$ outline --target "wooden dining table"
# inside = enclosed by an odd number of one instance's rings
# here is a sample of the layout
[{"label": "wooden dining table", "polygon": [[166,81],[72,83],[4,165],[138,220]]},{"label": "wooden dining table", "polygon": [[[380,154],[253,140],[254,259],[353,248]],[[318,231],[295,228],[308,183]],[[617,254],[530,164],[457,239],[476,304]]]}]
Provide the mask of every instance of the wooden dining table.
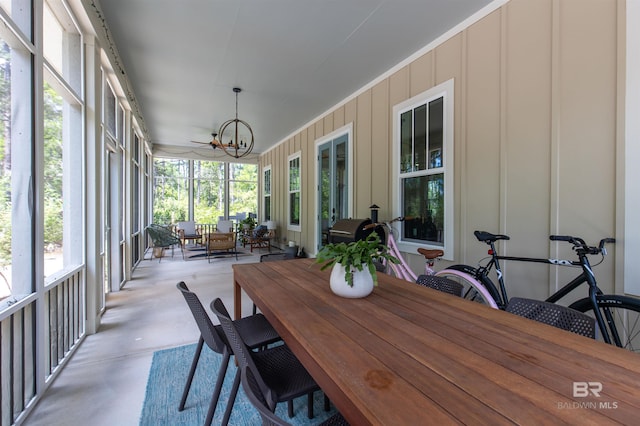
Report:
[{"label": "wooden dining table", "polygon": [[329,270],[321,271],[311,258],[284,261],[233,265],[235,318],[240,317],[242,290],[251,298],[351,425],[487,424],[638,424],[640,415],[640,355],[562,330],[379,273],[379,284],[367,298],[349,299],[334,295],[329,288]]}]

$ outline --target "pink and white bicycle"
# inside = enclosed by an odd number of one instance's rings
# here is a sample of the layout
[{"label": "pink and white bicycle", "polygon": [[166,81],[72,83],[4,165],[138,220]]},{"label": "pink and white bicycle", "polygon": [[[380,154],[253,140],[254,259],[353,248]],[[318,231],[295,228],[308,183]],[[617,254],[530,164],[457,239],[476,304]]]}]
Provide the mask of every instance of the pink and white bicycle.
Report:
[{"label": "pink and white bicycle", "polygon": [[[418,248],[417,252],[425,257],[425,266],[424,275],[430,276],[433,275],[446,278],[462,285],[462,297],[497,309],[498,306],[493,298],[486,288],[477,280],[473,276],[461,271],[446,268],[439,271],[434,270],[435,261],[440,259],[445,253],[439,249],[434,249]],[[380,227],[384,229],[386,236],[386,244],[391,254],[397,258],[400,262],[396,264],[384,261],[382,265],[385,273],[392,275],[404,280],[416,283],[420,278],[409,266],[398,247],[394,235],[396,231],[392,225],[392,223],[405,221],[405,217],[398,217],[389,221],[373,223],[364,226],[365,229]]]}]

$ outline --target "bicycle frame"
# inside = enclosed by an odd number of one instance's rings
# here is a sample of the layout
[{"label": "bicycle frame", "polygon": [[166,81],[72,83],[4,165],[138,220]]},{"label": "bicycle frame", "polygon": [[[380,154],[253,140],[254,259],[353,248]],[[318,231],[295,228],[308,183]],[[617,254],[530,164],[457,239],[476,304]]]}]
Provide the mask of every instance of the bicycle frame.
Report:
[{"label": "bicycle frame", "polygon": [[384,225],[388,234],[387,239],[387,245],[391,254],[399,260],[400,264],[395,264],[391,262],[384,262],[382,264],[391,268],[396,277],[409,281],[415,282],[417,279],[417,275],[412,270],[406,262],[395,241],[395,237],[393,235],[393,229],[389,222],[384,222]]},{"label": "bicycle frame", "polygon": [[499,260],[505,260],[548,264],[556,266],[581,266],[582,272],[568,283],[548,297],[546,301],[551,303],[555,303],[570,293],[582,284],[587,283],[589,286],[589,299],[593,307],[594,315],[604,341],[610,344],[612,343],[612,339],[604,324],[606,323],[612,331],[614,341],[616,345],[620,345],[619,338],[611,312],[604,307],[605,318],[604,319],[597,303],[597,296],[603,294],[601,290],[597,287],[597,283],[589,261],[585,253],[578,253],[579,261],[574,261],[559,259],[552,259],[511,256],[502,256],[496,254],[495,244],[490,242],[491,250],[491,259],[487,265],[478,267],[478,275],[487,276],[492,267],[494,267],[498,278],[499,288],[501,299],[498,304],[503,310],[508,302],[508,299],[502,271]]}]

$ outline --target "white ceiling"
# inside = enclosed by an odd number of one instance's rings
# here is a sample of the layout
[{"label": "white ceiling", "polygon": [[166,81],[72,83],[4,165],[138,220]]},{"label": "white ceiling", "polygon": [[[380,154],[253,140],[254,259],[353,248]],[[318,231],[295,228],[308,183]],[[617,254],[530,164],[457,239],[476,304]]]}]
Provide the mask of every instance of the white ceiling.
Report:
[{"label": "white ceiling", "polygon": [[102,0],[100,5],[144,118],[153,145],[184,146],[193,149],[205,147],[189,141],[210,142],[212,132],[236,114],[233,87],[243,88],[238,100],[240,118],[250,123],[255,135],[257,154],[265,151],[457,25],[491,2],[486,0]]}]

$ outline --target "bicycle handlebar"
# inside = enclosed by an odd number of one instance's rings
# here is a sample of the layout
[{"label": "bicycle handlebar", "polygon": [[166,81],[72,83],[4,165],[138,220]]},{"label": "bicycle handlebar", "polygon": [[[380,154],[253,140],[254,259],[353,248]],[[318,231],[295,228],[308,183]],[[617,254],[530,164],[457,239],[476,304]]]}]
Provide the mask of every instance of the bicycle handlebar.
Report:
[{"label": "bicycle handlebar", "polygon": [[601,239],[597,247],[587,245],[583,238],[564,235],[552,235],[548,238],[552,241],[563,241],[568,242],[572,244],[574,250],[593,255],[600,254],[606,255],[605,244],[611,243],[615,243],[615,238],[607,238]]}]

